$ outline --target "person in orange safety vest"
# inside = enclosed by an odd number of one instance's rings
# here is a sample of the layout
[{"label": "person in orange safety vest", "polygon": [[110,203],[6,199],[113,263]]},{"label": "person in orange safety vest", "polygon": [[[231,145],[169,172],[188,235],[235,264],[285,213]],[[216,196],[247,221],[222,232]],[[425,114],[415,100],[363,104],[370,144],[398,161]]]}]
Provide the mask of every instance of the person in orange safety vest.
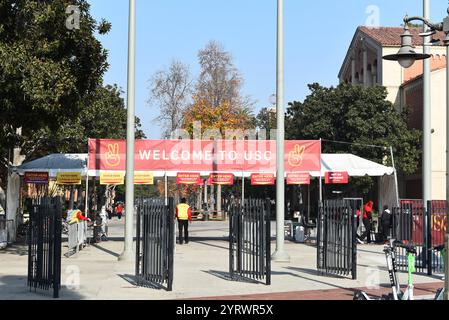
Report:
[{"label": "person in orange safety vest", "polygon": [[[189,222],[191,223],[192,219],[192,214],[191,209],[187,202],[185,198],[181,198],[181,203],[177,205],[176,210],[176,217],[178,221],[179,233],[179,244],[183,245],[184,239],[186,244],[190,243],[189,242],[189,236],[188,232]],[[183,235],[183,230],[184,232],[184,238]]]}]

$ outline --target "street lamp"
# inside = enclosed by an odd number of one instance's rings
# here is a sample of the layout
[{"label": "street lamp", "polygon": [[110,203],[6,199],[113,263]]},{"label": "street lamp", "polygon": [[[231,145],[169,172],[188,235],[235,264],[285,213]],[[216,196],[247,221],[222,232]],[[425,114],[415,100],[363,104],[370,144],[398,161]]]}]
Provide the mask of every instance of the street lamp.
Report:
[{"label": "street lamp", "polygon": [[[398,53],[393,55],[388,55],[383,57],[385,60],[398,61],[400,65],[406,68],[411,67],[416,60],[421,60],[430,58],[430,54],[421,54],[414,52],[412,44],[412,37],[409,30],[408,24],[413,21],[416,20],[420,21],[427,25],[430,31],[421,36],[425,36],[432,34],[438,31],[443,31],[445,34],[445,38],[443,42],[446,47],[446,225],[449,220],[449,9],[447,10],[448,16],[440,23],[434,23],[423,17],[411,17],[405,16],[404,21],[405,25],[401,43],[402,43],[401,47]],[[449,250],[449,230],[446,226],[445,243],[445,253],[444,257],[445,273],[445,290],[444,299],[449,301],[449,255],[447,254]]]}]

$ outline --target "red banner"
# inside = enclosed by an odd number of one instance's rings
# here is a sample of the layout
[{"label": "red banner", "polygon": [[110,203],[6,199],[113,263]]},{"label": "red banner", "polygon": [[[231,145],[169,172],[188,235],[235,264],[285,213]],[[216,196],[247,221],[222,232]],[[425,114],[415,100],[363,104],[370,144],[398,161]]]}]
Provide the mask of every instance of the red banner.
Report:
[{"label": "red banner", "polygon": [[202,183],[201,177],[199,173],[178,173],[176,183],[180,185],[201,185]]},{"label": "red banner", "polygon": [[311,179],[310,174],[308,173],[288,173],[287,176],[287,185],[310,185]]},{"label": "red banner", "polygon": [[49,182],[49,173],[47,172],[25,172],[24,178],[24,182],[27,184],[48,184]]},{"label": "red banner", "polygon": [[252,174],[251,177],[251,185],[255,186],[262,185],[274,185],[275,183],[275,178],[274,174],[264,173],[259,173],[257,174]]},{"label": "red banner", "polygon": [[[225,172],[255,172],[259,171],[276,172],[276,141],[258,140],[224,141],[226,140],[212,141],[190,140],[137,140],[135,147],[135,171],[179,171],[180,169],[188,171]],[[126,170],[126,142],[122,140],[95,140],[89,139],[89,170]],[[285,168],[286,172],[309,171],[321,171],[321,145],[320,141],[285,141]]]},{"label": "red banner", "polygon": [[214,174],[210,174],[208,183],[215,185],[233,185],[234,183],[234,176],[233,174],[213,173]]},{"label": "red banner", "polygon": [[328,184],[345,184],[349,183],[349,174],[346,172],[326,172],[325,177],[325,183]]}]

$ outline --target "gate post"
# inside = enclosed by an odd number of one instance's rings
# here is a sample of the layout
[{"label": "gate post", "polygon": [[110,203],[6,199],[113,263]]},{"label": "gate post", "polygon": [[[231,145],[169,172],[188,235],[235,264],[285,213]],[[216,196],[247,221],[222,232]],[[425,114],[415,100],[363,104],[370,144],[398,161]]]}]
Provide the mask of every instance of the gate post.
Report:
[{"label": "gate post", "polygon": [[61,242],[62,234],[61,236],[62,231],[61,202],[59,197],[53,200],[57,203],[53,207],[53,217],[54,226],[53,231],[54,233],[53,238],[54,242],[53,244],[54,248],[53,267],[53,298],[59,298],[59,292],[61,281]]},{"label": "gate post", "polygon": [[267,200],[266,203],[265,219],[266,223],[266,269],[267,267],[266,274],[266,285],[271,285],[271,222],[270,218],[271,214],[271,204],[270,200]]},{"label": "gate post", "polygon": [[143,200],[141,197],[137,202],[137,207],[136,228],[136,252],[135,267],[136,285],[139,286],[140,284],[140,261],[141,235],[141,216],[143,208],[142,209],[143,204]]},{"label": "gate post", "polygon": [[427,213],[426,211],[427,219],[426,229],[427,229],[426,239],[424,239],[425,245],[426,243],[424,250],[426,250],[425,254],[423,255],[427,256],[427,273],[430,277],[431,276],[433,272],[433,250],[431,250],[432,246],[432,219],[433,205],[432,201],[428,201],[427,206]]},{"label": "gate post", "polygon": [[352,211],[350,217],[351,217],[352,227],[352,275],[352,279],[355,280],[357,279],[357,215],[356,213],[357,211],[355,207],[350,206],[350,210]]},{"label": "gate post", "polygon": [[173,287],[174,262],[174,241],[175,237],[174,230],[174,200],[173,198],[169,198],[168,211],[167,217],[168,221],[169,236],[168,261],[168,285],[167,287],[168,291],[172,291]]}]

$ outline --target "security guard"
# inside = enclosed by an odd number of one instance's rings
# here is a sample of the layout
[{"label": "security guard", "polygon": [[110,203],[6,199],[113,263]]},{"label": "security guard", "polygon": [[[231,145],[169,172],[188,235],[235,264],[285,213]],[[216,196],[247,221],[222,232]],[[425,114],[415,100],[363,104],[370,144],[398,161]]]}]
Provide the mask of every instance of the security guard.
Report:
[{"label": "security guard", "polygon": [[[188,224],[192,222],[192,215],[190,206],[185,202],[187,202],[185,198],[181,198],[181,203],[177,205],[176,210],[176,218],[178,219],[179,235],[179,244],[183,244],[185,238],[185,243],[188,244],[189,242],[188,228]],[[183,235],[183,229],[184,231],[184,238]]]}]

